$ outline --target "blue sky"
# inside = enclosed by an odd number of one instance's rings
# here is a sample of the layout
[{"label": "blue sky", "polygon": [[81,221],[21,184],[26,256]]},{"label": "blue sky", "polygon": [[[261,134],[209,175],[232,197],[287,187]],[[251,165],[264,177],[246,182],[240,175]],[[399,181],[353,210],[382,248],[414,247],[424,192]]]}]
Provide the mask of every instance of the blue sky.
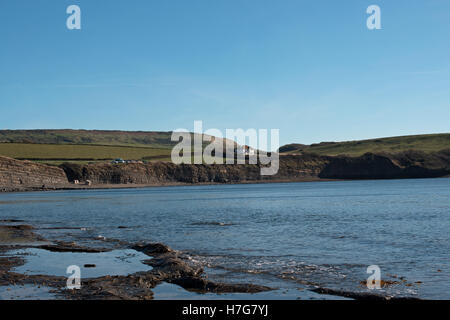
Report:
[{"label": "blue sky", "polygon": [[[66,128],[170,131],[179,128],[193,129],[193,120],[203,120],[204,128],[256,128],[280,128],[280,143],[308,143],[427,133],[450,132],[450,0],[395,1],[335,0],[279,0],[159,0],[94,0],[1,0],[0,5],[0,129]],[[66,8],[72,4],[80,5],[82,13],[82,30],[66,29]],[[368,30],[366,26],[366,8],[373,3],[381,7],[382,30]]]}]

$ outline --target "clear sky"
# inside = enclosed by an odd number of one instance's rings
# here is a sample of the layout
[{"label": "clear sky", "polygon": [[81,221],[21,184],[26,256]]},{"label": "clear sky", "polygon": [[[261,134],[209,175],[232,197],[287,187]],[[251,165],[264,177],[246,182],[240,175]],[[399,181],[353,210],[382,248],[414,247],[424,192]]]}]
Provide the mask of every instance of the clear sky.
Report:
[{"label": "clear sky", "polygon": [[[126,0],[0,0],[0,129],[64,128],[170,131],[179,128],[193,129],[193,120],[203,120],[204,128],[255,128],[280,128],[280,144],[349,140],[411,134],[450,132],[450,0],[328,0]],[[66,26],[66,8],[72,4],[80,5],[82,15],[82,30],[68,30]],[[381,30],[368,30],[366,26],[366,7],[375,3],[381,7]]]}]

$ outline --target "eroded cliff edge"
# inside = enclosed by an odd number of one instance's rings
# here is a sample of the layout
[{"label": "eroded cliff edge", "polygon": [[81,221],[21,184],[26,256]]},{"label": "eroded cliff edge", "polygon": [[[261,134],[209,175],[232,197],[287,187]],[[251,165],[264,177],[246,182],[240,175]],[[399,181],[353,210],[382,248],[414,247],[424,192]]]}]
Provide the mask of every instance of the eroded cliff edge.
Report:
[{"label": "eroded cliff edge", "polygon": [[296,155],[285,155],[280,157],[278,174],[271,176],[260,176],[261,165],[203,165],[176,164],[165,162],[119,164],[99,163],[82,165],[67,163],[57,167],[0,157],[0,191],[11,191],[60,188],[66,188],[73,186],[72,182],[76,180],[81,182],[89,180],[95,186],[124,184],[133,185],[158,185],[176,183],[194,184],[199,183],[235,183],[289,181],[311,181],[325,179],[388,179],[411,178],[426,178],[450,176],[450,149],[435,153],[408,152],[387,155],[369,153],[359,157],[338,156],[334,157],[310,154]]},{"label": "eroded cliff edge", "polygon": [[0,156],[0,190],[3,191],[38,190],[50,188],[57,188],[62,187],[68,184],[68,180],[65,171],[58,167],[50,166],[29,161],[22,161]]}]

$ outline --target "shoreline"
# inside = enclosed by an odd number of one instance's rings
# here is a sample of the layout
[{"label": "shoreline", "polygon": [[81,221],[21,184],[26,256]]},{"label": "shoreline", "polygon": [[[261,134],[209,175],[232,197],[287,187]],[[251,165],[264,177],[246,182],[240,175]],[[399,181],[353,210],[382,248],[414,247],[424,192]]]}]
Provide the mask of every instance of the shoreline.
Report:
[{"label": "shoreline", "polygon": [[[0,289],[21,286],[47,287],[55,300],[114,300],[118,299],[135,300],[152,300],[154,295],[152,289],[163,283],[168,283],[178,286],[191,293],[244,293],[251,294],[273,290],[273,288],[249,283],[224,283],[210,281],[203,271],[203,267],[192,263],[182,252],[173,249],[161,243],[131,243],[114,239],[101,239],[106,242],[100,247],[81,246],[73,242],[49,241],[34,232],[35,226],[22,224],[26,221],[20,221],[21,224],[0,224]],[[141,259],[139,269],[125,274],[115,274],[113,270],[105,271],[100,275],[95,277],[81,277],[81,288],[77,290],[70,289],[66,287],[68,277],[55,274],[35,274],[31,269],[31,275],[14,271],[14,269],[27,264],[27,252],[23,257],[16,253],[21,250],[35,250],[32,255],[40,257],[38,251],[56,255],[62,254],[59,261],[68,255],[86,254],[90,255],[89,260],[102,262],[101,255],[110,252],[116,255],[122,252],[140,254]],[[100,268],[95,264],[85,264],[83,268]],[[122,260],[122,269],[127,270],[127,262]]]},{"label": "shoreline", "polygon": [[[162,243],[156,242],[144,242],[130,243],[116,239],[101,239],[103,246],[81,246],[74,242],[48,241],[44,236],[35,233],[35,227],[21,220],[0,221],[0,270],[0,294],[6,290],[15,290],[18,299],[26,297],[27,291],[36,290],[34,298],[61,300],[147,300],[158,299],[159,287],[174,300],[180,298],[194,300],[202,295],[209,300],[219,300],[225,294],[229,298],[244,296],[253,300],[258,298],[271,299],[285,295],[285,299],[293,299],[292,292],[287,293],[286,289],[276,288],[254,283],[237,283],[217,282],[209,280],[203,266],[191,260],[189,254],[175,250]],[[129,256],[129,251],[147,257],[140,261],[142,270],[121,274],[115,274],[112,268],[95,277],[82,277],[80,290],[67,289],[67,275],[33,273],[33,269],[27,268],[28,274],[19,272],[13,269],[26,265],[28,256],[40,257],[45,251],[44,257],[50,255],[64,255],[58,258],[61,262],[68,255],[90,254],[90,262],[97,262],[100,256],[111,252],[114,256],[126,251]],[[391,296],[368,292],[348,291],[323,287],[318,284],[311,283],[303,289],[317,299],[346,299],[379,301],[394,300],[422,300],[416,297],[402,296]],[[102,268],[94,264],[84,264],[85,268]],[[21,251],[34,250],[30,253],[17,254]],[[122,261],[124,270],[128,262]],[[392,284],[388,282],[384,282],[386,286]],[[39,269],[35,262],[34,267]]]},{"label": "shoreline", "polygon": [[177,182],[167,183],[145,184],[98,184],[89,186],[85,185],[78,185],[70,184],[62,186],[46,187],[35,187],[13,188],[9,189],[6,187],[0,187],[0,194],[15,193],[41,192],[58,191],[94,190],[112,190],[117,189],[117,190],[154,188],[163,187],[198,186],[223,185],[241,185],[256,184],[254,185],[265,184],[292,183],[325,182],[342,181],[368,181],[391,180],[442,179],[448,179],[450,176],[443,176],[441,177],[413,178],[397,178],[375,179],[325,179],[317,178],[293,180],[278,179],[270,180],[241,181],[224,183],[216,182],[201,182],[193,183]]},{"label": "shoreline", "polygon": [[317,182],[338,181],[346,181],[343,179],[330,179],[310,178],[312,179],[290,180],[279,179],[269,180],[242,181],[225,183],[215,182],[199,182],[195,183],[177,182],[160,183],[150,184],[95,184],[90,186],[70,184],[61,186],[45,187],[35,187],[13,188],[9,189],[6,187],[0,187],[0,194],[5,193],[39,192],[56,191],[86,190],[99,190],[122,189],[139,189],[148,188],[167,187],[190,186],[226,185],[256,184],[285,183]]}]

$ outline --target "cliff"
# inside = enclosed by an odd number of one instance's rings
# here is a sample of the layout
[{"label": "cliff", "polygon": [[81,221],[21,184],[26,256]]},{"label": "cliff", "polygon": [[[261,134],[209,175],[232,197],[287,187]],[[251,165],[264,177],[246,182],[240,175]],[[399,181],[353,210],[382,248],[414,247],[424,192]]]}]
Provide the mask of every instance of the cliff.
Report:
[{"label": "cliff", "polygon": [[96,184],[152,184],[178,182],[183,183],[229,183],[278,180],[295,181],[299,181],[317,179],[319,173],[327,163],[326,159],[321,157],[306,157],[287,156],[280,159],[280,169],[277,175],[273,176],[260,176],[260,165],[192,165],[186,164],[176,165],[172,163],[164,162],[158,162],[143,164],[136,163],[124,164],[114,164],[102,163],[86,165],[80,165],[67,163],[60,166],[66,173],[70,182],[75,180],[84,181],[89,180]]},{"label": "cliff", "polygon": [[275,176],[260,176],[260,165],[175,165],[171,163],[162,162],[143,164],[99,164],[83,165],[65,164],[61,166],[67,174],[69,181],[78,180],[90,180],[95,184],[152,184],[176,182],[187,183],[228,183],[274,181],[300,181],[326,179],[388,179],[440,177],[450,175],[450,151],[430,154],[412,152],[392,155],[379,155],[368,153],[359,157],[339,157],[321,156],[312,154],[294,155],[285,155],[280,157],[279,170]]},{"label": "cliff", "polygon": [[5,191],[10,191],[27,190],[36,188],[37,189],[58,188],[69,183],[65,173],[62,169],[28,161],[22,161],[0,156],[0,190]]},{"label": "cliff", "polygon": [[436,153],[406,152],[392,155],[386,154],[382,155],[369,153],[359,157],[338,156],[334,157],[310,154],[296,155],[285,155],[280,157],[278,174],[271,176],[260,176],[260,164],[252,165],[191,165],[187,164],[177,165],[167,162],[138,163],[122,164],[101,163],[82,165],[66,163],[58,167],[49,166],[31,162],[15,160],[10,158],[0,157],[0,190],[5,191],[39,189],[66,188],[71,187],[68,182],[90,180],[94,186],[117,184],[154,185],[173,183],[233,183],[283,181],[307,181],[325,179],[379,179],[424,178],[450,176],[450,149]]},{"label": "cliff", "polygon": [[[404,155],[399,155],[385,156],[368,153],[358,157],[331,157],[329,162],[319,174],[319,178],[332,179],[391,179],[414,178],[428,178],[445,176],[450,174],[448,162],[435,165],[434,166],[428,165],[424,162],[414,161]],[[431,156],[427,156],[429,159]]]}]

